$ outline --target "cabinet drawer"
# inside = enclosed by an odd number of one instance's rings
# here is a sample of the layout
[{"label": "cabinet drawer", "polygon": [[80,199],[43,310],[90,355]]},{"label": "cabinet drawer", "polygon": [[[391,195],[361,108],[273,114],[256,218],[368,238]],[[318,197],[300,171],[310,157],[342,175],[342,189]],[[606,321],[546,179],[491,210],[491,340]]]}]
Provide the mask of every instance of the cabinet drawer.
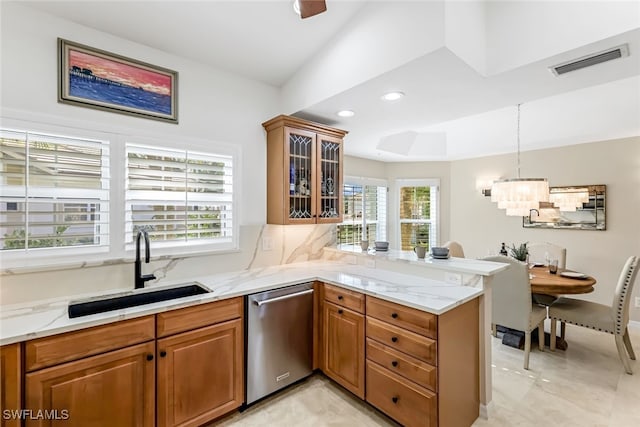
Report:
[{"label": "cabinet drawer", "polygon": [[394,326],[367,316],[366,335],[371,338],[394,349],[410,355],[428,363],[433,365],[437,365],[437,345],[436,341],[409,331]]},{"label": "cabinet drawer", "polygon": [[237,297],[229,299],[166,312],[157,314],[157,337],[159,338],[217,323],[242,317],[243,311],[243,297]]},{"label": "cabinet drawer", "polygon": [[334,286],[325,283],[324,288],[324,299],[335,304],[348,308],[359,313],[364,314],[365,308],[365,298],[364,294]]},{"label": "cabinet drawer", "polygon": [[367,377],[366,391],[367,401],[403,425],[409,427],[418,426],[433,427],[437,426],[437,396],[428,390],[418,386],[370,361],[367,361],[366,373]]},{"label": "cabinet drawer", "polygon": [[154,330],[155,326],[154,316],[141,317],[143,318],[134,319],[44,338],[27,341],[25,348],[25,370],[29,371],[70,361],[151,340],[155,338]]},{"label": "cabinet drawer", "polygon": [[394,325],[425,336],[433,339],[437,339],[437,316],[423,311],[382,300],[372,297],[367,296],[366,301],[367,315],[384,321]]},{"label": "cabinet drawer", "polygon": [[437,369],[435,366],[428,364],[406,354],[402,353],[371,339],[367,339],[367,347],[366,349],[367,359],[375,362],[391,371],[408,379],[423,387],[427,388],[435,392],[437,391]]}]

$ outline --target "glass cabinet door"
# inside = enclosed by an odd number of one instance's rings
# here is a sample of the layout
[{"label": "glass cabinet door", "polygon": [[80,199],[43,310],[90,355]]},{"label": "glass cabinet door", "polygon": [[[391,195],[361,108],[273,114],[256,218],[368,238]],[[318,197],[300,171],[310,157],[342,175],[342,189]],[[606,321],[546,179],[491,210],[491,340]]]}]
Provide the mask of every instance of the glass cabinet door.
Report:
[{"label": "glass cabinet door", "polygon": [[315,154],[314,151],[316,134],[296,129],[288,129],[286,136],[288,143],[289,170],[287,174],[289,179],[289,220],[292,222],[308,223],[315,222],[314,214],[315,208],[314,189],[312,185],[313,179]]},{"label": "glass cabinet door", "polygon": [[341,204],[342,178],[341,174],[342,152],[342,140],[322,135],[318,135],[318,180],[320,189],[320,193],[318,211],[318,222],[334,222],[339,221],[342,207]]}]

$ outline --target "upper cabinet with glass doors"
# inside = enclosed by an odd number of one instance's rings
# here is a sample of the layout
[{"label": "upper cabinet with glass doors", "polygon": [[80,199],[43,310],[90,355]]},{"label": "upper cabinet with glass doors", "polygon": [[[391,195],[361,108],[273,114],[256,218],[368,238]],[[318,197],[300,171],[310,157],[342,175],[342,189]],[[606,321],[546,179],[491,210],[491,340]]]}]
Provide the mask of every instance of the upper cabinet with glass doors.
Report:
[{"label": "upper cabinet with glass doors", "polygon": [[342,195],[343,173],[343,139],[347,132],[320,124],[289,116],[280,115],[262,124],[267,132],[267,224],[293,224],[338,223],[342,222],[343,199]]}]

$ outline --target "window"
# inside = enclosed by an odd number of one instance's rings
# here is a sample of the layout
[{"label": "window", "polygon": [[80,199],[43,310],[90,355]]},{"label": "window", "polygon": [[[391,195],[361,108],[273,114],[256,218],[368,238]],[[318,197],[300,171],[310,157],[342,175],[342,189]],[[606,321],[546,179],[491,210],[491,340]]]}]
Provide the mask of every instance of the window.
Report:
[{"label": "window", "polygon": [[156,247],[172,247],[186,243],[231,244],[233,235],[232,160],[231,156],[126,144],[126,160],[125,241],[128,248],[132,248],[138,230],[146,230]]},{"label": "window", "polygon": [[[125,142],[130,136],[85,130],[69,129],[43,124],[44,131],[18,130],[28,122],[6,119],[14,129],[0,128],[0,258],[3,268],[14,268],[36,266],[45,259],[47,265],[62,265],[70,263],[116,260],[128,257],[135,246],[134,239],[138,230],[147,230],[153,242],[153,255],[180,255],[237,248],[237,227],[233,220],[235,203],[233,169],[240,154],[236,146],[216,144],[215,154],[208,152],[211,146],[209,141],[179,141],[190,150],[147,146]],[[170,147],[171,141],[157,141],[161,146]],[[202,152],[190,148],[203,147]]]},{"label": "window", "polygon": [[[358,245],[362,239],[372,241],[384,241],[387,237],[386,227],[387,193],[387,188],[384,182],[369,180],[359,181],[347,177],[343,189],[344,201],[343,222],[337,226],[338,245]],[[365,233],[363,237],[363,228]]]},{"label": "window", "polygon": [[437,246],[438,196],[438,182],[434,180],[399,180],[397,187],[398,191],[399,207],[400,247],[403,250],[412,250],[418,243],[427,244],[429,248],[433,246]]},{"label": "window", "polygon": [[92,247],[97,250],[107,250],[109,243],[108,217],[109,213],[109,142],[57,136],[22,131],[0,130],[0,250],[5,253],[13,252],[22,253],[37,249],[43,255],[66,248],[77,247]]}]

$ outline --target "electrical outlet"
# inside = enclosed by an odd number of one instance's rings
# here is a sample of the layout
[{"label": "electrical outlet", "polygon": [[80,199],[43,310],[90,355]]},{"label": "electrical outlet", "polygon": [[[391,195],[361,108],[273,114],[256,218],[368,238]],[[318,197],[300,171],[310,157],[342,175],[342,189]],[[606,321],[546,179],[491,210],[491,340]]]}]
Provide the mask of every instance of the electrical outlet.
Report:
[{"label": "electrical outlet", "polygon": [[262,238],[262,250],[265,251],[272,251],[273,249],[273,239],[270,237],[266,236]]},{"label": "electrical outlet", "polygon": [[445,272],[445,282],[458,285],[462,285],[462,274],[449,272]]},{"label": "electrical outlet", "polygon": [[635,297],[635,306],[636,308],[640,308],[640,297]]}]

